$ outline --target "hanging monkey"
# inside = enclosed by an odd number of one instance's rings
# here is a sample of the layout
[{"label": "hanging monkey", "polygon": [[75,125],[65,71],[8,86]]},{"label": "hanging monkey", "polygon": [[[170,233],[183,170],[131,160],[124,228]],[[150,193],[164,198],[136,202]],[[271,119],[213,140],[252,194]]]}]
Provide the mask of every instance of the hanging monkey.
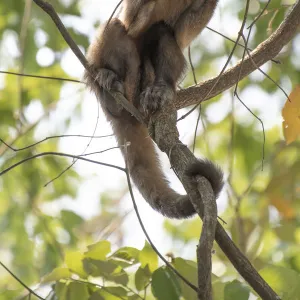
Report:
[{"label": "hanging monkey", "polygon": [[[89,48],[87,57],[91,66],[97,73],[97,81],[86,72],[85,77],[88,85],[95,93],[100,102],[108,120],[111,122],[114,133],[120,146],[125,142],[130,142],[126,155],[131,176],[139,191],[152,208],[170,218],[186,218],[192,216],[195,211],[187,195],[180,195],[170,188],[162,170],[152,141],[146,127],[140,123],[116,102],[107,90],[113,90],[121,92],[134,105],[148,116],[159,109],[161,109],[176,97],[176,86],[185,71],[185,60],[182,52],[203,29],[211,18],[218,0],[124,0],[121,14],[103,26],[100,30],[96,39]],[[223,175],[221,169],[208,160],[199,160],[188,167],[187,174],[191,176],[198,175],[206,177],[210,182],[216,198],[223,187]]]}]

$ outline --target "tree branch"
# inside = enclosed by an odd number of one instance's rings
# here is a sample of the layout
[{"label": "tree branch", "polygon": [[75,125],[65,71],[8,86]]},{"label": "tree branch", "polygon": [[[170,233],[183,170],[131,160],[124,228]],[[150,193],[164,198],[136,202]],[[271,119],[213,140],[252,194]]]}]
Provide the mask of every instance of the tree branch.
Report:
[{"label": "tree branch", "polygon": [[[202,230],[199,243],[197,247],[198,275],[198,300],[213,300],[212,289],[211,275],[212,269],[212,255],[213,245],[215,237],[215,233],[217,221],[217,208],[216,199],[213,192],[212,188],[208,181],[203,177],[197,176],[196,179],[198,187],[198,191],[201,197],[203,204],[203,223]],[[201,202],[198,198],[195,203],[193,197],[191,200],[198,214],[201,215],[202,211]]]},{"label": "tree branch", "polygon": [[[169,158],[173,169],[182,183],[192,202],[196,207],[198,213],[201,217],[204,215],[203,202],[207,203],[213,196],[210,185],[206,178],[202,177],[198,185],[198,189],[201,190],[201,195],[197,190],[194,183],[185,174],[186,166],[190,163],[194,162],[196,159],[188,147],[181,143],[178,137],[179,136],[176,125],[176,109],[171,105],[167,105],[163,111],[156,113],[150,121],[150,132],[152,137],[155,141],[162,152],[169,154]],[[264,280],[259,274],[240,250],[235,245],[219,222],[217,221],[215,238],[220,247],[236,269],[240,274],[250,285],[263,300],[279,300],[278,296]]]},{"label": "tree branch", "polygon": [[[285,45],[289,43],[296,33],[300,26],[300,0],[297,0],[283,21],[275,32],[266,40],[257,46],[256,49],[251,52],[251,59],[249,56],[242,61],[238,62],[235,66],[224,72],[220,78],[216,77],[208,80],[199,84],[180,91],[177,93],[177,97],[175,101],[176,110],[208,100],[223,92],[236,84],[238,77],[240,81],[268,61],[277,56]],[[206,99],[204,98],[214,85],[217,80],[219,80],[218,84]],[[244,64],[241,73],[240,72],[241,64]]]},{"label": "tree branch", "polygon": [[[248,57],[244,60],[242,71],[240,75],[241,62],[223,74],[219,79],[219,83],[211,94],[209,99],[224,91],[235,84],[238,78],[242,79],[256,69],[256,66],[260,66],[278,54],[283,47],[291,40],[300,24],[300,0],[297,1],[279,28],[264,42],[259,45],[252,53],[252,60]],[[153,118],[150,129],[159,148],[166,153],[170,153],[170,160],[175,171],[179,177],[188,193],[193,203],[199,203],[201,196],[195,187],[185,175],[186,165],[196,159],[186,146],[181,143],[178,138],[178,132],[176,126],[176,113],[175,108],[170,105],[165,110],[158,113]],[[266,282],[262,278],[247,259],[234,244],[221,225],[217,223],[215,236],[216,240],[235,268],[261,297],[266,300],[274,300],[279,298]],[[175,104],[176,109],[182,108],[205,100],[203,98],[216,82],[216,77],[199,85],[179,92]],[[49,4],[41,0],[32,0],[38,5],[46,11],[54,21],[64,37],[73,50],[78,48],[72,40],[53,9]],[[212,193],[207,188],[208,182],[205,178],[201,178],[199,185],[199,189],[206,195]],[[128,105],[128,101],[121,95],[113,94],[122,105]],[[82,61],[82,52],[78,56],[87,70],[93,74],[84,58]],[[142,116],[133,109],[133,115],[143,122]],[[204,204],[200,201],[200,206]],[[129,105],[130,110],[133,108]]]},{"label": "tree branch", "polygon": [[46,156],[56,156],[67,157],[75,159],[82,160],[88,162],[105,166],[117,169],[121,171],[126,172],[126,171],[124,168],[114,165],[85,158],[80,156],[68,154],[66,153],[56,152],[52,152],[48,151],[50,152],[43,152],[26,158],[20,161],[1,171],[0,172],[0,177],[11,170],[20,165],[26,162],[34,159],[39,157]]}]

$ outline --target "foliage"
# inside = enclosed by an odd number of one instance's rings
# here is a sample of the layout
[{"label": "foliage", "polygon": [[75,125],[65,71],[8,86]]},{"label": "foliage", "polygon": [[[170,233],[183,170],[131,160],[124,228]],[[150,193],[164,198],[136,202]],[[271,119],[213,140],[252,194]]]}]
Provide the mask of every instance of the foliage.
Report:
[{"label": "foliage", "polygon": [[[197,299],[195,292],[159,261],[157,255],[147,242],[142,250],[122,244],[124,233],[120,227],[113,239],[109,234],[99,241],[99,231],[101,235],[112,221],[122,219],[122,206],[118,206],[126,191],[116,194],[107,192],[99,195],[99,210],[90,219],[72,209],[59,206],[63,199],[74,199],[79,197],[78,186],[83,185],[85,179],[72,168],[45,187],[46,183],[56,177],[70,165],[71,161],[58,156],[49,156],[28,161],[0,177],[0,261],[38,294],[45,295],[49,292],[47,300],[150,299]],[[268,111],[277,106],[276,122],[265,128],[264,166],[261,172],[263,139],[262,129],[259,122],[228,92],[202,105],[201,110],[202,125],[196,140],[196,152],[221,164],[227,175],[226,189],[219,202],[224,208],[220,215],[226,222],[225,227],[232,238],[283,300],[299,300],[300,264],[299,244],[300,240],[300,201],[299,85],[300,79],[299,46],[293,41],[277,58],[282,64],[268,63],[263,70],[286,91],[292,91],[289,102],[286,97],[272,81],[256,72],[240,82],[238,92],[242,99],[263,121],[268,119]],[[82,93],[76,92],[80,84],[54,80],[0,74],[0,138],[17,149],[34,143],[47,136],[66,134],[74,121],[81,123]],[[67,73],[62,63],[68,48],[49,17],[32,3],[30,23],[23,25],[25,0],[0,1],[0,70],[61,78],[68,78],[73,71]],[[195,258],[194,250],[201,231],[201,222],[197,219],[179,221],[165,221],[163,235],[169,235],[173,242],[170,263],[193,284],[197,286],[197,264],[183,256],[182,249],[193,254],[189,257]],[[198,80],[217,75],[234,44],[207,30],[191,49],[195,73]],[[215,244],[213,287],[215,299],[247,300],[254,292],[238,275],[219,248]],[[85,19],[82,24],[82,7],[93,1],[56,0],[50,2],[62,18],[76,43],[86,50],[90,37],[85,28],[93,28],[99,20],[92,21]],[[282,21],[287,9],[284,1],[272,0],[268,8],[256,24],[250,39],[250,47],[254,47],[268,37]],[[19,151],[9,150],[4,143],[0,142],[0,172],[15,163],[41,152],[60,151],[60,138],[49,139],[35,147]],[[36,299],[5,270],[0,268],[0,300],[27,299]],[[222,15],[225,26],[231,28],[226,20],[241,21],[244,13],[244,1],[226,1],[222,6]],[[265,5],[267,1],[251,1],[253,10],[249,14],[249,24]],[[52,52],[53,60],[47,65],[42,67],[38,59],[41,49]],[[66,110],[62,105],[66,89],[73,92],[66,98],[77,98]],[[22,38],[20,32],[27,26],[24,52],[21,51]],[[193,73],[189,72],[184,82],[185,86],[193,84]],[[244,50],[239,46],[233,57],[234,61],[241,58]],[[194,131],[195,123],[189,118],[189,131]],[[230,38],[235,39],[237,32],[232,30]],[[283,106],[283,133],[280,110]],[[295,41],[300,39],[299,33]]]}]

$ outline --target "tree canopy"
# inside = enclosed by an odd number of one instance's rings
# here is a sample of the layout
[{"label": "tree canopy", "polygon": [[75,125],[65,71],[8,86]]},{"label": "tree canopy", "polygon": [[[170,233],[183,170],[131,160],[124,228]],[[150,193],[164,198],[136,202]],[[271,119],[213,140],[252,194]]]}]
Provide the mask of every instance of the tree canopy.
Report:
[{"label": "tree canopy", "polygon": [[[183,299],[190,300],[197,299],[197,293],[177,276],[162,260],[144,237],[139,248],[125,242],[129,235],[134,240],[136,227],[129,216],[136,218],[132,205],[122,161],[116,152],[113,139],[96,102],[83,100],[92,97],[86,90],[81,76],[84,68],[73,54],[50,17],[31,0],[0,1],[0,241],[0,300],[25,299],[71,300],[124,299]],[[225,172],[226,184],[218,203],[221,222],[231,238],[282,300],[300,300],[300,154],[300,142],[300,35],[298,24],[291,41],[285,45],[278,55],[244,78],[235,78],[231,88],[202,103],[194,112],[178,123],[182,139],[197,156],[204,156],[218,163]],[[247,21],[227,68],[234,67],[238,61],[249,54],[244,48],[254,49],[272,35],[284,21],[288,13],[299,1],[274,0],[270,1],[229,1],[221,2],[211,23],[192,45],[186,57],[190,64],[185,79],[180,85],[180,94],[188,87],[218,76],[235,45],[242,21]],[[199,218],[181,221],[165,220],[151,225],[166,243],[170,253],[160,253],[172,266],[193,285],[197,286],[198,271],[195,248],[198,243],[202,225]],[[53,0],[51,4],[63,22],[75,43],[85,53],[98,25],[105,20],[99,18],[96,10],[113,12],[114,6],[103,0]],[[254,299],[259,296],[246,281],[242,279],[216,243],[213,256],[212,281],[214,299],[235,300]],[[179,117],[187,113],[192,107],[179,110]],[[97,200],[90,208],[89,196]],[[154,243],[158,250],[166,245]],[[81,188],[86,185],[89,191],[84,193]],[[89,114],[93,109],[95,114],[90,119]],[[111,165],[121,167],[112,171]],[[246,2],[249,6],[245,19]],[[112,190],[113,182],[119,188]]]}]

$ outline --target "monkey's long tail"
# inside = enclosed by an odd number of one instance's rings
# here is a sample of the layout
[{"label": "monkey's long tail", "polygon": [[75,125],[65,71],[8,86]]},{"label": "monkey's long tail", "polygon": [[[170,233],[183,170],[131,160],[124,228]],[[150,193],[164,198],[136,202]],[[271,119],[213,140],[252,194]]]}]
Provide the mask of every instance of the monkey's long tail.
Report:
[{"label": "monkey's long tail", "polygon": [[[124,142],[131,142],[126,153],[122,150],[124,156],[127,155],[128,166],[130,171],[130,175],[134,183],[142,195],[152,208],[167,217],[180,219],[189,217],[193,215],[195,211],[187,195],[181,195],[170,188],[169,183],[163,172],[152,140],[149,135],[146,127],[136,121],[134,117],[130,116],[127,112],[124,112],[121,118],[110,118],[114,132],[118,141],[119,145],[124,145]],[[210,182],[216,196],[217,197],[223,186],[223,174],[220,168],[208,160],[199,160],[188,167],[187,174],[191,176],[201,175],[207,178]]]}]

